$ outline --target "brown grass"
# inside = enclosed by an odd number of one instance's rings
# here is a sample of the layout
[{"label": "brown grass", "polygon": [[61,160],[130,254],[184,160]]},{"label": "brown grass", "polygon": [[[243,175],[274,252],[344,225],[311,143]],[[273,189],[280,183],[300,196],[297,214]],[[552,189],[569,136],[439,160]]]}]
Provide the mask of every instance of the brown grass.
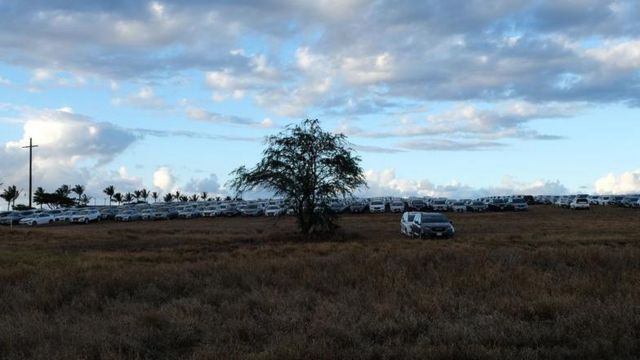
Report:
[{"label": "brown grass", "polygon": [[568,359],[638,358],[640,351],[640,211],[596,208],[589,212],[575,212],[547,207],[535,207],[528,213],[452,214],[459,235],[454,240],[434,241],[409,240],[399,236],[398,215],[363,215],[342,217],[340,234],[325,241],[297,242],[293,219],[213,219],[123,224],[104,224],[13,229],[0,228],[0,359],[221,358],[281,359],[320,358],[377,359],[396,358],[443,358]]}]

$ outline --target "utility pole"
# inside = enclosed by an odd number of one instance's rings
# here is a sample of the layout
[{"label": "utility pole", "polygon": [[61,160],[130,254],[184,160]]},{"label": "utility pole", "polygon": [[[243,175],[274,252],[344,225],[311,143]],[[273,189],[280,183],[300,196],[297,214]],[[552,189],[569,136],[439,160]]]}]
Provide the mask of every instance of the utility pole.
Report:
[{"label": "utility pole", "polygon": [[21,148],[29,148],[29,196],[28,205],[30,209],[32,205],[32,151],[34,147],[38,147],[38,145],[33,145],[32,140],[30,137],[30,141],[29,146],[24,146]]}]

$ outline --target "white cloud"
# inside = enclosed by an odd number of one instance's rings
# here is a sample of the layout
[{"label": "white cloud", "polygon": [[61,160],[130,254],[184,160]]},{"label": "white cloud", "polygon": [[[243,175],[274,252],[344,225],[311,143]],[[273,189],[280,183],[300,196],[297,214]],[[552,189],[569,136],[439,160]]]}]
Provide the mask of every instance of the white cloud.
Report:
[{"label": "white cloud", "polygon": [[628,40],[630,41],[609,42],[600,47],[585,50],[585,54],[597,60],[607,67],[614,67],[622,69],[640,69],[640,40]]},{"label": "white cloud", "polygon": [[221,189],[216,175],[212,173],[208,176],[204,178],[198,179],[192,178],[184,187],[185,191],[194,193],[207,192],[211,194],[219,194]]},{"label": "white cloud", "polygon": [[167,166],[162,166],[157,169],[153,174],[153,185],[160,190],[166,193],[172,191],[174,187],[175,183],[175,178],[170,168],[166,167]]},{"label": "white cloud", "polygon": [[160,109],[165,108],[166,104],[164,100],[156,95],[154,89],[149,86],[142,86],[138,92],[130,94],[124,98],[115,97],[113,101],[114,105],[124,105],[152,109]]},{"label": "white cloud", "polygon": [[272,128],[275,126],[273,120],[270,118],[265,118],[260,122],[260,126],[264,128]]},{"label": "white cloud", "polygon": [[0,85],[7,86],[11,85],[12,83],[9,79],[3,78],[5,77],[0,76]]},{"label": "white cloud", "polygon": [[475,198],[494,195],[512,195],[516,194],[529,195],[560,195],[568,193],[568,189],[558,181],[538,180],[530,182],[520,181],[510,177],[504,177],[499,185],[483,188],[477,188],[455,181],[442,185],[437,185],[426,179],[420,180],[397,178],[394,168],[380,170],[366,170],[365,175],[369,188],[361,190],[359,194],[375,196],[421,196],[455,198]]},{"label": "white cloud", "polygon": [[640,170],[633,171],[628,171],[618,175],[611,173],[599,179],[595,183],[595,189],[598,194],[629,194],[634,193],[640,194]]},{"label": "white cloud", "polygon": [[52,78],[53,76],[52,72],[50,70],[41,68],[39,69],[35,69],[33,72],[31,79],[32,82],[39,82],[46,81]]},{"label": "white cloud", "polygon": [[102,179],[141,183],[141,180],[130,177],[121,180],[121,174],[108,172],[102,168],[131,145],[136,139],[135,135],[129,131],[106,122],[98,122],[90,118],[74,113],[70,107],[57,110],[29,111],[15,121],[23,123],[23,134],[20,140],[6,142],[0,150],[0,168],[5,169],[0,176],[0,182],[7,184],[16,184],[19,188],[28,185],[28,151],[21,147],[29,144],[29,139],[33,138],[33,144],[39,146],[33,150],[33,178],[35,186],[41,186],[51,191],[63,184],[77,184],[100,183]]},{"label": "white cloud", "polygon": [[242,125],[254,127],[269,128],[273,126],[273,122],[268,118],[260,121],[238,116],[229,115],[225,115],[209,111],[205,109],[196,107],[187,107],[186,112],[187,116],[191,119],[199,121],[220,124],[225,123],[229,124]]},{"label": "white cloud", "polygon": [[73,113],[71,108],[66,107],[59,110],[53,110],[37,111],[26,114],[22,120],[24,132],[21,140],[8,142],[5,146],[5,151],[13,151],[20,148],[32,138],[40,146],[33,162],[53,167],[58,166],[72,166],[83,160],[94,160],[101,164],[108,162],[125,149],[135,140],[135,136],[126,130],[106,122],[97,122],[88,117]]}]

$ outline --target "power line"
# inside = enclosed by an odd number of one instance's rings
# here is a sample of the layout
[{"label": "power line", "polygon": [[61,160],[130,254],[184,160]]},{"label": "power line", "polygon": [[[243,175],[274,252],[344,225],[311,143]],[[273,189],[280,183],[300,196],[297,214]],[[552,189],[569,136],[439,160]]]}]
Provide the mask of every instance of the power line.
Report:
[{"label": "power line", "polygon": [[34,147],[38,147],[38,145],[33,145],[32,140],[30,137],[30,141],[29,146],[24,146],[21,148],[29,148],[29,202],[28,200],[29,204],[28,205],[30,209],[32,206],[32,151]]}]

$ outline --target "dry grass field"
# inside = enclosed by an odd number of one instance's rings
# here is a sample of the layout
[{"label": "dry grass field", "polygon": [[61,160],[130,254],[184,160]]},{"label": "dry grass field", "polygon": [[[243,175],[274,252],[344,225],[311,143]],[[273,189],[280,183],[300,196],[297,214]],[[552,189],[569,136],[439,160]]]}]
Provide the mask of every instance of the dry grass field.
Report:
[{"label": "dry grass field", "polygon": [[582,212],[535,206],[527,213],[452,214],[458,233],[454,240],[412,240],[399,236],[398,214],[343,216],[338,236],[301,242],[295,232],[293,219],[235,218],[44,227],[40,228],[0,228],[0,358],[5,359],[235,359],[308,359],[493,358],[516,359],[631,359],[640,357],[640,211],[611,208],[597,208]]}]

